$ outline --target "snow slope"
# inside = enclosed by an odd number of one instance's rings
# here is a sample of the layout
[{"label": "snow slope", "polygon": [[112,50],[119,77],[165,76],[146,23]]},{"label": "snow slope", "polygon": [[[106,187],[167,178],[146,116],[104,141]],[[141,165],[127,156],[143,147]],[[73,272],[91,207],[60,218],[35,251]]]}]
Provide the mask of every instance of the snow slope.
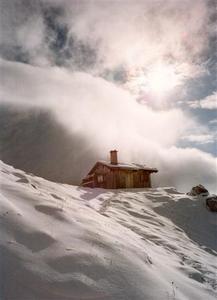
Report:
[{"label": "snow slope", "polygon": [[111,190],[89,189],[54,183],[13,168],[1,162],[0,237],[0,300],[81,300],[85,299],[116,300],[214,300],[217,296],[217,219],[216,214],[210,212],[204,208],[204,199],[196,199],[177,192],[174,188],[141,189],[131,190]]}]

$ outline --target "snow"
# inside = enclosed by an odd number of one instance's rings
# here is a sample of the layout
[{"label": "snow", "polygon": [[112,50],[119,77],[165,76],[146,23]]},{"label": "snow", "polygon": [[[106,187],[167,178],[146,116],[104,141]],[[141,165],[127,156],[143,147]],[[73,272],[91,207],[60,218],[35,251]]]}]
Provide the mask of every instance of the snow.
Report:
[{"label": "snow", "polygon": [[120,162],[116,164],[113,164],[109,162],[105,161],[99,161],[99,163],[101,163],[111,168],[119,168],[126,169],[139,170],[143,170],[155,172],[159,172],[158,171],[156,168],[152,168],[148,167],[145,165],[134,163],[124,163]]},{"label": "snow", "polygon": [[209,211],[205,208],[204,199],[191,197],[181,193],[171,187],[151,189],[114,190],[91,189],[54,183],[23,172],[1,162],[0,237],[0,299],[5,300],[78,300],[82,299],[137,300],[214,300],[217,296],[217,284],[216,280],[217,270],[216,261],[217,251],[216,236],[217,224],[216,214]]}]

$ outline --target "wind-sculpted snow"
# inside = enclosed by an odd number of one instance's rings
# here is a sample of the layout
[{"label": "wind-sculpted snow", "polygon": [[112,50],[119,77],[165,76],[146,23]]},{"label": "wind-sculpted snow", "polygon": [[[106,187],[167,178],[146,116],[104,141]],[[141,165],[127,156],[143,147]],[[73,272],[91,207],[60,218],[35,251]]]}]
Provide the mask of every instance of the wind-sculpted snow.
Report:
[{"label": "wind-sculpted snow", "polygon": [[203,200],[195,199],[182,194],[171,188],[124,190],[114,190],[86,189],[74,186],[52,183],[41,178],[32,176],[1,163],[0,242],[0,298],[4,300],[75,300],[91,299],[126,300],[200,300],[204,299],[215,300],[217,295],[216,271],[217,273],[216,260],[217,253],[215,247],[216,215],[206,210]]}]

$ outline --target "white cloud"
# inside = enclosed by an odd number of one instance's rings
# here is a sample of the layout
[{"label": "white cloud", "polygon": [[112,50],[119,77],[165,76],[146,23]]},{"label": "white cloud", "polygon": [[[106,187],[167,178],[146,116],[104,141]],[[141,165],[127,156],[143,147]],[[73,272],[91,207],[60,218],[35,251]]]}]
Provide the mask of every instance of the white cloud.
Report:
[{"label": "white cloud", "polygon": [[[180,1],[176,0],[168,1],[152,1],[123,1],[114,2],[96,1],[86,2],[85,5],[78,6],[75,8],[71,6],[69,1],[67,8],[68,18],[70,24],[71,32],[79,38],[99,46],[99,51],[100,57],[104,59],[108,66],[112,66],[124,63],[133,66],[139,66],[148,64],[152,61],[161,59],[168,55],[168,59],[174,59],[180,62],[188,62],[192,65],[192,59],[206,47],[207,34],[206,30],[208,25],[207,20],[210,12],[206,1],[201,0],[193,1]],[[186,31],[186,23],[189,27]]]},{"label": "white cloud", "polygon": [[[11,51],[10,47],[16,46],[26,53],[31,64],[41,66],[55,65],[57,57],[71,70],[85,70],[85,61],[90,54],[88,49],[93,50],[94,61],[91,66],[87,67],[87,71],[92,74],[102,75],[109,69],[112,73],[121,66],[125,70],[127,85],[132,87],[135,79],[137,83],[143,77],[143,82],[137,88],[140,99],[151,99],[151,101],[145,101],[149,106],[157,108],[164,108],[174,102],[179,100],[184,91],[184,85],[188,79],[198,77],[206,71],[206,66],[200,63],[202,56],[209,46],[208,40],[213,31],[213,25],[208,21],[213,13],[209,1],[204,0],[188,1],[170,0],[166,1],[160,0],[154,1],[150,0],[120,1],[57,1],[44,0],[40,1],[14,0],[12,5],[10,1],[2,0],[0,11],[1,24],[0,45],[6,45],[7,52]],[[56,53],[58,47],[50,47],[51,41],[57,38],[61,45],[60,26],[65,26],[67,30],[66,39],[62,52]],[[130,73],[140,74],[137,79],[131,78]],[[83,57],[78,44],[81,43],[85,53]],[[161,64],[162,69],[158,70],[153,79],[153,72]],[[49,22],[44,16],[49,16]],[[148,86],[143,87],[148,80]],[[63,55],[64,50],[67,55]],[[161,78],[165,78],[162,83]]]},{"label": "white cloud", "polygon": [[[105,136],[105,144],[108,140],[114,143],[122,141],[127,144],[129,139],[134,140],[141,138],[165,145],[173,145],[185,129],[192,126],[193,122],[185,117],[181,110],[177,109],[173,109],[166,111],[155,111],[145,106],[140,105],[127,91],[104,79],[80,72],[72,72],[56,67],[46,69],[29,66],[19,63],[2,62],[1,74],[2,72],[2,82],[1,99],[11,103],[23,104],[46,107],[54,110],[58,117],[72,130],[85,132],[85,128],[95,139],[100,141],[102,136]],[[162,136],[162,131],[167,133]],[[95,137],[95,132],[99,132]]]},{"label": "white cloud", "polygon": [[203,99],[199,100],[189,101],[189,106],[192,108],[211,109],[209,110],[216,109],[217,109],[217,91],[210,95],[209,95]]},{"label": "white cloud", "polygon": [[[25,105],[35,107],[44,107],[54,112],[56,116],[70,131],[73,138],[74,134],[84,137],[94,148],[99,158],[104,158],[110,149],[117,148],[123,161],[132,161],[140,163],[146,163],[159,168],[158,184],[174,185],[188,190],[192,184],[203,183],[214,191],[216,178],[216,161],[214,157],[195,149],[180,149],[174,146],[178,141],[180,137],[188,133],[190,129],[198,125],[189,118],[179,109],[172,109],[164,111],[154,111],[144,105],[140,105],[129,93],[104,79],[79,72],[74,73],[58,68],[49,68],[45,69],[26,65],[19,63],[11,63],[2,61],[1,71],[2,77],[1,102],[12,103],[20,106]],[[69,166],[75,164],[79,164],[79,161],[69,162]]]},{"label": "white cloud", "polygon": [[214,119],[209,121],[210,124],[215,124],[213,125],[217,124],[217,119]]},{"label": "white cloud", "polygon": [[183,140],[193,143],[203,144],[212,143],[215,141],[215,137],[211,134],[190,134],[192,135],[187,135],[182,137]]},{"label": "white cloud", "polygon": [[[153,91],[157,86],[158,95],[146,90],[141,96],[150,100],[150,106],[161,108],[172,99],[175,101],[179,100],[179,94],[184,93],[183,85],[188,79],[200,76],[205,71],[205,66],[200,64],[201,56],[209,46],[209,35],[214,33],[209,21],[212,11],[208,1],[204,0],[188,1],[173,0],[115,1],[72,1],[48,0],[36,1],[16,0],[12,1],[2,0],[0,4],[0,46],[5,45],[7,50],[20,49],[28,54],[29,62],[36,66],[45,66],[43,68],[2,61],[1,78],[1,101],[18,105],[27,105],[47,108],[53,111],[57,117],[72,133],[84,136],[89,143],[94,145],[96,153],[103,156],[112,148],[117,147],[123,160],[132,160],[156,165],[160,170],[158,183],[190,187],[191,184],[204,183],[214,188],[216,179],[216,165],[214,157],[195,149],[179,149],[174,147],[182,136],[194,142],[201,143],[211,139],[210,133],[203,129],[191,116],[187,116],[181,109],[172,109],[161,111],[154,111],[145,105],[139,105],[134,96],[113,84],[97,76],[109,68],[113,71],[121,66],[126,72],[128,81],[131,81],[131,72],[142,72],[141,76],[136,78],[136,85],[141,78],[141,87],[149,79]],[[52,32],[45,22],[44,8],[54,7],[63,9],[57,19],[50,15],[52,21],[59,21],[52,26],[63,25],[67,27],[67,35],[64,47],[69,53],[66,64],[68,70],[54,67],[57,49],[51,49],[49,44],[57,32]],[[92,68],[87,71],[93,75],[82,72],[69,72],[75,69],[82,69],[85,63],[82,59],[81,51],[75,51],[70,42],[73,37],[74,48],[77,42],[82,42],[84,47],[88,46],[95,52],[96,60]],[[211,109],[215,107],[216,93],[206,98],[189,104]],[[172,83],[175,90],[162,96],[161,91],[168,91],[171,87],[165,77]],[[151,68],[155,69],[159,64],[163,66],[159,72],[150,73]],[[77,55],[79,59],[79,67],[75,67]],[[199,133],[192,132],[192,128],[198,128]],[[166,83],[162,86],[161,77]],[[87,59],[89,51],[84,55]],[[61,52],[57,54],[61,57]]]},{"label": "white cloud", "polygon": [[[12,6],[8,1],[4,1],[0,10],[2,15],[1,40],[7,43],[19,45],[25,48],[32,57],[35,50],[33,44],[40,48],[40,53],[45,56],[45,60],[50,60],[52,65],[52,54],[47,50],[46,43],[49,39],[49,33],[43,22],[44,15],[43,13],[44,7],[57,7],[62,9],[62,14],[58,18],[58,22],[66,25],[69,30],[68,41],[72,37],[76,37],[78,40],[90,45],[97,51],[97,68],[114,68],[122,64],[128,69],[142,67],[147,68],[156,61],[160,61],[165,60],[170,63],[175,61],[176,65],[183,76],[190,77],[201,71],[201,67],[195,61],[207,48],[208,44],[209,32],[214,29],[211,29],[208,20],[212,12],[206,0],[188,1],[170,0],[166,2],[162,0],[154,1],[150,0],[138,1],[84,1],[80,2],[74,1],[53,1],[43,0],[40,4],[34,1],[21,1],[15,0]],[[66,46],[70,48],[70,42]]]},{"label": "white cloud", "polygon": [[191,187],[196,185],[199,183],[204,184],[208,188],[210,192],[216,193],[217,191],[216,185],[217,171],[217,159],[211,155],[198,150],[192,148],[182,149],[174,147],[169,148],[164,151],[160,151],[159,155],[157,156],[160,161],[159,163],[161,172],[161,177],[159,178],[161,185],[171,185],[179,187],[183,191],[190,190]]}]

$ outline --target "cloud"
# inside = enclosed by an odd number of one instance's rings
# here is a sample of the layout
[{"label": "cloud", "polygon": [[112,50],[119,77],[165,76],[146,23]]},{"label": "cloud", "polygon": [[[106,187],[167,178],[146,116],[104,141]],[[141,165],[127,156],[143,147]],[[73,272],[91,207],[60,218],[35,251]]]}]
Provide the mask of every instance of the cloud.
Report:
[{"label": "cloud", "polygon": [[[154,111],[144,105],[140,105],[130,93],[114,84],[103,79],[83,72],[71,72],[66,69],[55,67],[44,68],[34,67],[20,63],[1,61],[2,86],[0,99],[2,103],[15,105],[22,109],[29,107],[48,110],[52,112],[57,120],[71,133],[69,138],[77,140],[78,135],[84,141],[80,143],[81,152],[76,158],[76,153],[68,159],[66,165],[74,170],[73,178],[75,183],[79,183],[79,175],[88,171],[88,160],[94,163],[95,159],[106,159],[109,150],[115,148],[119,149],[119,156],[121,161],[131,161],[148,164],[159,168],[156,184],[165,185],[173,185],[188,190],[192,184],[201,183],[206,185],[213,190],[215,189],[216,173],[216,161],[214,157],[196,149],[180,149],[174,146],[178,142],[180,137],[188,133],[190,128],[198,126],[195,122],[179,109],[171,109],[163,111]],[[42,157],[45,155],[44,163],[46,168],[46,153],[41,153]],[[79,168],[83,170],[76,177],[76,173]],[[91,151],[94,155],[88,153],[88,147],[91,147]],[[66,160],[66,156],[57,158]],[[14,149],[15,152],[23,150]],[[85,160],[86,164],[80,164]]]},{"label": "cloud", "polygon": [[182,149],[176,147],[172,147],[164,151],[160,152],[158,158],[160,162],[161,177],[159,178],[161,185],[168,185],[177,186],[180,190],[185,191],[191,187],[200,183],[201,183],[207,186],[210,192],[216,193],[216,181],[217,159],[209,154],[193,148]]},{"label": "cloud", "polygon": [[191,101],[188,102],[190,107],[194,109],[198,108],[205,109],[214,110],[212,109],[217,109],[217,91],[212,94],[205,97],[204,99]]},{"label": "cloud", "polygon": [[[73,155],[67,156],[64,151],[64,167],[74,165],[73,181],[77,183],[82,172],[86,172],[88,161],[93,162],[97,157],[105,159],[109,150],[115,147],[119,149],[121,159],[125,160],[148,163],[159,168],[158,183],[188,187],[192,184],[203,183],[214,189],[216,178],[216,163],[214,157],[196,149],[182,149],[175,147],[183,137],[193,144],[208,141],[212,135],[204,125],[199,124],[191,114],[176,107],[176,102],[185,98],[187,80],[198,78],[207,72],[207,55],[210,50],[210,38],[214,38],[214,2],[204,0],[188,1],[170,0],[118,1],[30,0],[1,0],[0,5],[0,54],[3,59],[1,63],[1,103],[18,105],[20,110],[28,108],[50,111],[66,130],[70,132],[68,139],[78,140],[82,155],[76,160],[77,151],[72,142],[68,144],[59,139],[64,145],[63,150],[72,146]],[[212,99],[201,99],[200,105],[213,107]],[[40,165],[47,164],[44,154]]]},{"label": "cloud", "polygon": [[211,124],[215,124],[213,125],[217,124],[217,119],[213,119],[208,122]]},{"label": "cloud", "polygon": [[[152,61],[168,57],[168,60],[173,60],[192,63],[193,59],[206,48],[207,34],[206,30],[208,25],[207,18],[209,17],[210,11],[206,1],[178,1],[171,1],[133,1],[119,1],[115,3],[95,1],[79,6],[78,11],[72,6],[68,4],[68,17],[70,25],[70,32],[79,38],[99,46],[99,56],[108,66],[112,66],[125,63],[132,66],[143,66]],[[186,30],[186,24],[188,24],[188,30]]]},{"label": "cloud", "polygon": [[[204,75],[207,70],[207,54],[210,50],[210,40],[214,35],[214,22],[212,21],[214,12],[212,1],[201,0],[189,1],[170,0],[166,1],[160,0],[154,1],[150,0],[122,1],[77,1],[73,0],[63,1],[57,0],[53,1],[45,0],[38,1],[18,0],[9,1],[2,0],[0,4],[0,17],[1,21],[0,36],[0,54],[4,59],[19,61],[38,66],[62,66],[74,71],[82,71],[114,81],[118,84],[124,84],[126,89],[130,90],[133,94],[137,93],[138,101],[143,102],[154,108],[164,108],[185,97],[185,84],[190,80]],[[161,78],[169,77],[163,83],[159,84]],[[156,69],[160,76],[152,76]],[[168,80],[172,84],[168,87]],[[158,70],[158,65],[163,66]],[[133,87],[135,81],[137,86]]]},{"label": "cloud", "polygon": [[[1,99],[11,103],[24,104],[48,108],[53,109],[54,113],[70,128],[75,131],[84,131],[86,127],[93,135],[95,139],[101,139],[101,135],[105,134],[107,140],[115,141],[122,140],[127,142],[129,135],[131,139],[141,138],[150,140],[154,143],[160,143],[166,145],[170,145],[174,144],[181,133],[188,127],[193,126],[191,120],[187,119],[181,110],[175,109],[162,112],[156,112],[145,106],[141,106],[127,91],[104,79],[80,72],[70,72],[61,68],[56,67],[47,69],[29,66],[18,63],[13,63],[2,61],[1,73],[3,74],[2,81]],[[163,137],[159,129],[167,131],[167,134]],[[169,126],[174,122],[176,126]],[[16,93],[10,92],[16,89]],[[98,131],[98,136],[94,134]]]},{"label": "cloud", "polygon": [[[1,15],[3,21],[1,31],[1,44],[21,46],[30,56],[30,62],[36,63],[37,55],[53,64],[58,50],[62,55],[67,53],[66,58],[68,66],[75,67],[74,55],[76,51],[75,44],[80,45],[88,51],[96,51],[95,62],[95,71],[101,71],[107,68],[113,69],[121,65],[129,69],[142,67],[147,68],[152,62],[166,60],[170,63],[175,62],[182,71],[184,76],[192,76],[199,67],[198,58],[207,50],[209,34],[213,32],[209,19],[213,12],[208,1],[203,0],[189,1],[170,0],[166,2],[162,0],[154,1],[116,1],[111,2],[105,1],[53,1],[43,0],[39,2],[34,1],[16,0],[11,3],[10,1],[2,0]],[[65,34],[60,47],[53,47],[52,41],[58,39],[60,42]]]},{"label": "cloud", "polygon": [[45,29],[43,17],[41,13],[39,4],[32,0],[28,1],[19,0],[9,1],[2,0],[0,3],[0,16],[1,20],[0,35],[0,52],[2,56],[10,60],[19,60],[34,63],[36,59],[38,64],[40,60],[39,57],[44,61],[48,61],[48,51],[47,46],[45,42]]},{"label": "cloud", "polygon": [[215,137],[213,135],[209,134],[190,134],[192,135],[187,135],[181,138],[184,140],[192,143],[204,144],[211,143],[215,142]]},{"label": "cloud", "polygon": [[170,106],[176,106],[176,102],[186,98],[186,88],[188,81],[200,77],[207,73],[207,56],[210,50],[210,39],[214,37],[214,25],[212,20],[214,12],[212,1],[201,0],[191,1],[168,0],[120,1],[77,1],[73,0],[63,1],[57,0],[53,1],[45,0],[38,1],[18,0],[9,1],[2,0],[0,4],[0,17],[1,21],[0,36],[0,55],[7,60],[24,62],[32,65],[45,67],[54,66],[60,66],[76,72],[82,71],[114,82],[118,85],[122,85],[135,96],[140,103],[144,103],[155,109],[164,109]]}]

